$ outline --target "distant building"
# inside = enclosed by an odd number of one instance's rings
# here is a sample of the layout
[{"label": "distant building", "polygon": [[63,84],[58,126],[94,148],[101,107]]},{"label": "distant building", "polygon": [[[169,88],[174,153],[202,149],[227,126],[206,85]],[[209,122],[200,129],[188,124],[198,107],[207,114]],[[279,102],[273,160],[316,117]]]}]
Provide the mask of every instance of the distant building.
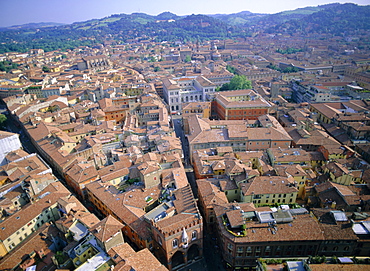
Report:
[{"label": "distant building", "polygon": [[83,58],[81,62],[78,62],[78,69],[81,70],[104,70],[109,68],[112,66],[110,61],[107,56],[103,55],[98,55],[96,56],[88,56]]}]

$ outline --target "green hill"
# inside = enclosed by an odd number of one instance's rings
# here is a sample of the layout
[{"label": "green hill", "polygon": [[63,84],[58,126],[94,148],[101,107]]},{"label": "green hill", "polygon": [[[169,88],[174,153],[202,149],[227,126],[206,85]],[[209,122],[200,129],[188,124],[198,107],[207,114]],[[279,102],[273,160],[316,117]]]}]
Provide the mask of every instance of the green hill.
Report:
[{"label": "green hill", "polygon": [[353,4],[331,4],[322,6],[301,8],[291,11],[286,11],[275,14],[257,14],[246,11],[233,14],[200,15],[178,16],[168,11],[155,16],[143,13],[123,14],[114,14],[108,17],[65,25],[58,25],[46,23],[42,24],[32,24],[10,28],[0,28],[0,53],[12,51],[25,52],[33,48],[40,48],[48,51],[60,49],[65,50],[74,48],[78,46],[91,46],[101,43],[105,40],[114,40],[118,43],[124,43],[128,40],[135,39],[151,39],[155,41],[186,41],[242,38],[252,35],[252,28],[254,33],[262,32],[273,33],[286,33],[290,34],[299,33],[314,33],[340,35],[344,33],[368,32],[370,28],[370,6],[360,6]]}]

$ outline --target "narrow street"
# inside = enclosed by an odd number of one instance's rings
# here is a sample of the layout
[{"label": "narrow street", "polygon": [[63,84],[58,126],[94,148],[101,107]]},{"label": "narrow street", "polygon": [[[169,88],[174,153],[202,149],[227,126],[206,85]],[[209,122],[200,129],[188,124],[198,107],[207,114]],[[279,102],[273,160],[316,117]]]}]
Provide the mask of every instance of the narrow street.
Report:
[{"label": "narrow street", "polygon": [[197,189],[195,176],[193,172],[193,169],[191,165],[190,160],[189,145],[182,126],[182,117],[177,115],[175,115],[171,118],[173,119],[174,128],[176,135],[181,141],[183,151],[184,155],[184,165],[187,177],[190,184],[195,198],[198,198],[198,193]]},{"label": "narrow street", "polygon": [[[222,271],[226,271],[223,262],[221,252],[215,235],[207,231],[205,223],[204,225],[203,252],[203,258],[199,261],[193,263],[189,265],[182,269],[179,269],[179,271],[206,271],[204,270],[214,271],[218,270]],[[184,168],[192,168],[190,161],[189,145],[182,126],[182,117],[176,115],[172,117],[175,131],[177,136],[181,141],[184,154]],[[195,198],[198,199],[198,194],[195,175],[193,171],[187,171],[186,174],[189,182],[192,188],[193,193]]]}]

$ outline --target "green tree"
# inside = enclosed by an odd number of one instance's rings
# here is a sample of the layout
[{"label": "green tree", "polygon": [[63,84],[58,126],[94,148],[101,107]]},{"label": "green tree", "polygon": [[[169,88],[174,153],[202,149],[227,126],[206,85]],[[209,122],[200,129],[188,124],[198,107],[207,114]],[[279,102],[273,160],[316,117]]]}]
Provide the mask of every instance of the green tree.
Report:
[{"label": "green tree", "polygon": [[226,68],[228,71],[234,74],[237,74],[236,71],[235,67],[228,65],[227,64]]},{"label": "green tree", "polygon": [[281,71],[284,73],[292,73],[297,72],[300,70],[296,67],[287,67]]},{"label": "green tree", "polygon": [[43,66],[42,69],[43,72],[50,72],[50,68],[46,66]]},{"label": "green tree", "polygon": [[7,118],[4,114],[0,114],[0,127],[4,127],[5,125],[5,121],[6,123]]},{"label": "green tree", "polygon": [[246,79],[246,76],[242,75],[235,75],[230,81],[229,86],[231,90],[246,89],[251,89],[252,87],[251,81]]},{"label": "green tree", "polygon": [[0,61],[0,71],[3,71],[8,72],[12,69],[15,69],[19,66],[15,63],[13,63],[9,61]]},{"label": "green tree", "polygon": [[189,55],[187,55],[184,60],[185,63],[191,62],[191,56]]},{"label": "green tree", "polygon": [[159,66],[155,66],[157,67],[154,67],[154,72],[156,72],[160,71],[160,67]]},{"label": "green tree", "polygon": [[221,91],[230,90],[250,89],[252,88],[252,86],[251,81],[246,79],[246,76],[242,75],[235,75],[230,81],[230,82],[223,85],[222,86],[219,90]]}]

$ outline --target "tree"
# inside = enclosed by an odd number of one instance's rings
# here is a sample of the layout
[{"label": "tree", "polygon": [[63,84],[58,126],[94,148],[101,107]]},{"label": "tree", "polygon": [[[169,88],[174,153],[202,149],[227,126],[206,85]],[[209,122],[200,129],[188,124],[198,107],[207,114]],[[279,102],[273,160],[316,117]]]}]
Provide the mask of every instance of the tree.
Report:
[{"label": "tree", "polygon": [[15,69],[19,66],[15,63],[13,63],[9,61],[0,61],[0,71],[3,71],[8,72],[12,69]]},{"label": "tree", "polygon": [[251,81],[247,80],[245,75],[236,75],[230,80],[229,87],[230,90],[246,89],[250,89],[252,88]]},{"label": "tree", "polygon": [[5,125],[5,121],[6,123],[7,118],[4,114],[0,114],[0,127],[4,127]]},{"label": "tree", "polygon": [[191,56],[190,55],[186,55],[185,59],[184,60],[185,63],[191,62]]},{"label": "tree", "polygon": [[231,90],[249,89],[253,88],[252,87],[251,81],[246,79],[246,76],[242,75],[235,75],[230,81],[229,83],[223,84],[221,88],[219,89],[220,91]]},{"label": "tree", "polygon": [[50,68],[46,66],[43,66],[42,69],[43,72],[50,72]]},{"label": "tree", "polygon": [[237,74],[236,71],[235,67],[228,65],[227,64],[226,68],[228,71],[236,75]]}]

